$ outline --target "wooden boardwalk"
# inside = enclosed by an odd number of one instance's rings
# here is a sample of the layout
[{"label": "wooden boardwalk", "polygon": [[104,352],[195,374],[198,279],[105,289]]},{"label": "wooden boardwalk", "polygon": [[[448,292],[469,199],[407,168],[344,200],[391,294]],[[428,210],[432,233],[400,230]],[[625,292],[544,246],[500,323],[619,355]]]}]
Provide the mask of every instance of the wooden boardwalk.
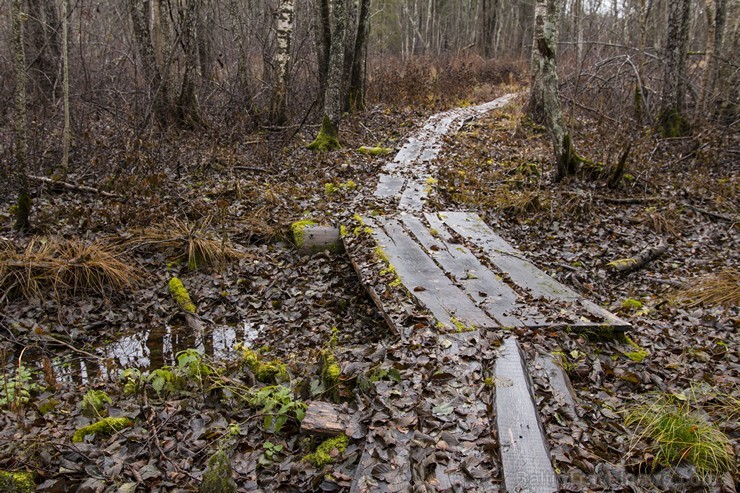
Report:
[{"label": "wooden boardwalk", "polygon": [[[403,339],[409,341],[409,360],[437,361],[434,374],[418,376],[430,380],[423,393],[404,390],[404,407],[385,402],[383,416],[392,411],[395,422],[403,425],[370,427],[365,448],[353,482],[352,492],[471,491],[552,492],[558,489],[557,477],[552,467],[547,440],[540,421],[527,363],[513,330],[519,328],[559,330],[624,331],[631,326],[549,276],[488,227],[476,213],[426,210],[427,194],[436,170],[435,161],[441,147],[441,137],[473,118],[510,102],[512,94],[483,105],[458,109],[436,115],[384,166],[375,194],[376,199],[392,206],[393,214],[364,219],[372,230],[373,248],[381,251],[416,305],[428,311],[436,322],[423,328],[394,312],[389,302],[373,289],[375,272],[366,265],[368,254],[347,243],[347,250],[358,273],[393,330]],[[563,400],[575,410],[575,404],[561,369],[546,355],[539,355],[538,362],[554,389],[565,394]]]}]

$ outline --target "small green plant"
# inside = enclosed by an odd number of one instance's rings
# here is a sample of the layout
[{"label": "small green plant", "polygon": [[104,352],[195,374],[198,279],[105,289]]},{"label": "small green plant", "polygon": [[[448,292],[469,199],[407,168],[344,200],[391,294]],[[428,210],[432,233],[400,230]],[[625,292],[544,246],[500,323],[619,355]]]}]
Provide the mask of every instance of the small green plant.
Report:
[{"label": "small green plant", "polygon": [[248,396],[248,402],[252,407],[259,408],[263,416],[263,425],[266,431],[271,433],[278,434],[289,420],[294,419],[300,422],[305,415],[306,404],[293,398],[292,390],[289,387],[281,385],[275,385],[271,386],[265,386]]},{"label": "small green plant", "polygon": [[133,395],[137,394],[142,390],[144,382],[141,371],[136,368],[127,368],[121,374],[120,379],[124,384],[124,393],[128,395]]},{"label": "small green plant", "polygon": [[42,386],[35,382],[32,371],[27,368],[23,364],[19,364],[15,370],[15,375],[0,374],[0,407],[5,407],[12,410],[18,409],[24,404],[28,403],[32,394],[43,390]]},{"label": "small green plant", "polygon": [[112,400],[106,392],[91,389],[84,395],[82,400],[79,405],[83,415],[91,418],[100,417],[104,417],[107,413],[107,405],[111,404]]},{"label": "small green plant", "polygon": [[282,452],[284,448],[284,445],[275,444],[267,440],[263,445],[263,451],[260,455],[258,459],[258,464],[263,466],[267,466],[271,464]]},{"label": "small green plant", "polygon": [[649,439],[655,454],[654,466],[675,466],[685,461],[693,465],[698,476],[705,481],[709,480],[712,476],[728,472],[734,472],[737,468],[730,439],[719,428],[709,421],[701,410],[694,407],[692,400],[683,394],[659,394],[650,402],[639,406],[628,413],[624,423],[628,427],[634,427],[634,441]]}]

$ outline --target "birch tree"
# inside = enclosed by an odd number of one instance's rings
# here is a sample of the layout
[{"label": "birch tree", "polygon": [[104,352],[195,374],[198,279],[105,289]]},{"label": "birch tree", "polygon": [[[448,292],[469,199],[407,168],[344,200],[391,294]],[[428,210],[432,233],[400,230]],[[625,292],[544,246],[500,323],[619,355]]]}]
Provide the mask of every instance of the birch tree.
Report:
[{"label": "birch tree", "polygon": [[26,82],[26,62],[24,42],[23,23],[28,14],[22,13],[21,0],[11,0],[10,7],[12,30],[12,47],[14,63],[15,81],[15,140],[14,155],[15,161],[14,176],[18,193],[14,229],[20,231],[28,231],[30,224],[29,218],[31,207],[31,201],[27,174],[28,168],[28,158]]},{"label": "birch tree", "polygon": [[686,64],[688,44],[690,8],[690,0],[670,0],[669,5],[668,30],[665,44],[663,82],[661,108],[658,120],[661,132],[666,136],[674,137],[686,134],[689,130],[689,125],[684,113],[686,85]]},{"label": "birch tree", "polygon": [[698,106],[699,111],[707,111],[709,101],[713,94],[718,72],[718,59],[723,50],[723,46],[726,16],[726,0],[705,0],[705,11],[707,22],[707,38],[705,54],[705,65],[700,96]]},{"label": "birch tree", "polygon": [[331,0],[331,15],[330,48],[324,96],[322,125],[317,137],[308,147],[315,150],[332,150],[340,147],[338,136],[341,115],[345,46],[345,40],[347,21],[347,14],[344,0]]},{"label": "birch tree", "polygon": [[63,155],[61,165],[61,172],[63,176],[67,175],[69,167],[69,153],[71,141],[70,107],[69,68],[68,43],[68,0],[62,0],[62,54],[63,72],[62,76],[63,82],[63,88],[62,92],[63,96],[64,118],[63,137]]},{"label": "birch tree", "polygon": [[291,50],[294,20],[294,0],[280,0],[279,7],[276,15],[277,19],[276,26],[276,39],[277,45],[275,57],[275,76],[269,114],[271,123],[280,125],[288,121],[286,112],[289,81]]},{"label": "birch tree", "polygon": [[534,19],[534,31],[532,48],[531,69],[532,73],[528,112],[533,121],[545,125],[550,135],[557,163],[558,179],[575,173],[580,159],[576,153],[571,138],[563,121],[558,91],[558,81],[556,60],[557,56],[558,32],[561,4],[560,0],[537,0],[535,4]]}]

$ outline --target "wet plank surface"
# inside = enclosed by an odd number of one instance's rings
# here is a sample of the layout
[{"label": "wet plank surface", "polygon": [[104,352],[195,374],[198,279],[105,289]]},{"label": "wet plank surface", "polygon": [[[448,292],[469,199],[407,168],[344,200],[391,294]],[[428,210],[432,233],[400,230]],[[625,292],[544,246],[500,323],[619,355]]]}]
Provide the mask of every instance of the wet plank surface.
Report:
[{"label": "wet plank surface", "polygon": [[460,324],[468,326],[493,328],[500,326],[474,304],[463,291],[456,286],[423,250],[404,230],[401,224],[396,219],[381,218],[377,220],[385,232],[375,229],[373,235],[404,285],[434,316],[440,323],[453,328]]},{"label": "wet plank surface", "polygon": [[504,485],[507,491],[516,492],[548,493],[558,491],[558,482],[550,460],[549,453],[535,403],[527,370],[517,341],[513,336],[505,339],[499,356],[496,361],[494,373],[496,386],[495,395],[496,426],[503,468]]},{"label": "wet plank surface", "polygon": [[541,299],[554,301],[567,302],[562,308],[565,318],[558,323],[554,322],[550,325],[567,325],[584,328],[591,327],[601,328],[606,325],[615,330],[624,330],[630,328],[630,324],[582,297],[574,291],[560,283],[530,262],[519,252],[489,228],[477,214],[464,212],[440,212],[439,216],[443,222],[463,238],[485,251],[487,260],[493,264],[498,270],[505,273],[512,283],[519,287],[521,292],[532,298],[531,302]]}]

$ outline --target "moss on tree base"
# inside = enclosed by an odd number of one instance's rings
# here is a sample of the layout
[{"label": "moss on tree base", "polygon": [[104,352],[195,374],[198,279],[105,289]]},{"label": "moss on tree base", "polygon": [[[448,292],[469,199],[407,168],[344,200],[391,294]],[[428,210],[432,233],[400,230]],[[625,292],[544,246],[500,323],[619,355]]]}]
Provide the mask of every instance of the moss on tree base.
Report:
[{"label": "moss on tree base", "polygon": [[322,125],[319,133],[313,142],[308,145],[308,149],[320,151],[326,151],[338,149],[341,147],[338,138],[338,131],[337,126],[332,123],[328,116],[324,115]]},{"label": "moss on tree base", "polygon": [[670,138],[681,137],[689,134],[691,130],[690,124],[687,120],[679,111],[674,108],[662,111],[658,120],[659,124],[659,129],[662,136],[666,138]]},{"label": "moss on tree base", "polygon": [[21,192],[18,196],[16,207],[15,221],[13,227],[14,230],[23,232],[28,230],[30,227],[30,223],[29,219],[32,203],[32,201],[28,192]]}]

